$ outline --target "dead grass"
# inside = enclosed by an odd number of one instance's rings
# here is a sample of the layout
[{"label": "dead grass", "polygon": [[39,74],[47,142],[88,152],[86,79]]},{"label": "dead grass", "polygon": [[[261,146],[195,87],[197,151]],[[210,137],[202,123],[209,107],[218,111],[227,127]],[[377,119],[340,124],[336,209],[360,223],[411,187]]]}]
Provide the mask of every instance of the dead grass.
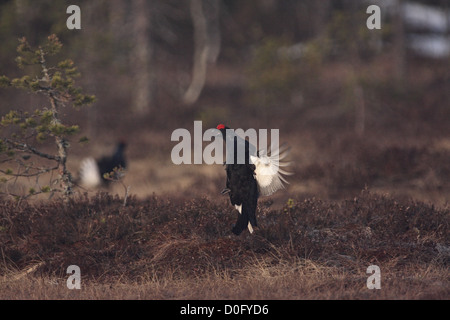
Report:
[{"label": "dead grass", "polygon": [[366,287],[367,275],[363,269],[358,272],[347,272],[341,268],[320,265],[310,260],[299,260],[295,262],[284,261],[275,266],[263,260],[256,260],[250,262],[245,268],[233,273],[226,270],[209,272],[201,276],[178,276],[169,271],[163,276],[149,274],[139,281],[111,280],[110,282],[93,280],[83,281],[81,290],[67,290],[65,278],[57,278],[29,276],[13,280],[9,277],[4,277],[0,283],[0,299],[78,299],[111,299],[132,300],[141,299],[222,300],[226,299],[255,300],[339,299],[448,299],[450,293],[448,268],[436,265],[427,267],[407,266],[402,270],[394,272],[388,268],[382,268],[381,290],[370,290]]}]

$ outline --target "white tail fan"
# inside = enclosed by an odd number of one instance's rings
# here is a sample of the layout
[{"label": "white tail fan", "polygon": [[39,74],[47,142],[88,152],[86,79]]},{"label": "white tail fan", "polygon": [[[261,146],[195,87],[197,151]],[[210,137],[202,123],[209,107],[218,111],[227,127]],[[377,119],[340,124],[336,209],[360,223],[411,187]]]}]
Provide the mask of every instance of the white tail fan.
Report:
[{"label": "white tail fan", "polygon": [[270,155],[263,150],[259,151],[259,157],[255,156],[250,156],[251,161],[255,166],[255,177],[257,181],[260,195],[263,196],[268,196],[274,193],[278,190],[284,188],[284,183],[288,183],[283,175],[290,175],[294,174],[279,167],[286,167],[290,165],[290,162],[281,161],[289,154],[290,148],[283,148],[270,153]]},{"label": "white tail fan", "polygon": [[102,183],[101,178],[98,166],[94,158],[89,157],[84,159],[83,160],[80,165],[80,166],[79,174],[80,184],[84,186],[93,188],[97,187]]}]

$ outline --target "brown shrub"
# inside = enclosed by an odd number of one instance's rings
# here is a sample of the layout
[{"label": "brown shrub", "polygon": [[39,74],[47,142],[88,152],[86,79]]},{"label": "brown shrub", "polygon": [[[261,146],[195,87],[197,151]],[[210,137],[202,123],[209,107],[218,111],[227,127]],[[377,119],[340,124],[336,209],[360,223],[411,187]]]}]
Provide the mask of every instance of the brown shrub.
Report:
[{"label": "brown shrub", "polygon": [[311,199],[290,202],[278,211],[262,205],[258,211],[259,227],[254,235],[244,234],[237,238],[229,232],[237,214],[226,200],[215,201],[205,198],[187,199],[168,199],[154,196],[145,200],[129,199],[127,207],[123,207],[121,199],[102,192],[93,197],[81,197],[64,206],[58,201],[42,203],[17,203],[4,200],[1,207],[0,246],[2,257],[2,274],[15,270],[21,270],[37,262],[42,262],[37,271],[46,276],[64,276],[67,266],[74,264],[80,267],[86,279],[144,279],[148,272],[159,274],[171,273],[198,275],[205,274],[213,270],[221,272],[226,270],[232,273],[247,265],[250,259],[268,258],[274,263],[304,259],[350,271],[375,263],[415,264],[424,265],[434,262],[448,267],[449,219],[449,210],[439,210],[431,206],[411,201],[400,203],[393,199],[363,191],[358,198],[337,203]]}]

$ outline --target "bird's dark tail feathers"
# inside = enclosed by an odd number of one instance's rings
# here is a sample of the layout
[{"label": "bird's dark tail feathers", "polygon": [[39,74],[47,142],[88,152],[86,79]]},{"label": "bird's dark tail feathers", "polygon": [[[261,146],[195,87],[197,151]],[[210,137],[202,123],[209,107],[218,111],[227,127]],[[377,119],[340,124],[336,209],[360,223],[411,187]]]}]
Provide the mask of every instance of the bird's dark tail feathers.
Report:
[{"label": "bird's dark tail feathers", "polygon": [[240,206],[236,206],[236,208],[240,213],[238,217],[238,219],[236,223],[232,229],[232,232],[236,235],[243,233],[241,232],[247,228],[249,228],[250,233],[253,233],[253,228],[251,227],[256,227],[257,225],[255,211],[256,213],[256,204],[253,205],[251,204],[244,203]]}]

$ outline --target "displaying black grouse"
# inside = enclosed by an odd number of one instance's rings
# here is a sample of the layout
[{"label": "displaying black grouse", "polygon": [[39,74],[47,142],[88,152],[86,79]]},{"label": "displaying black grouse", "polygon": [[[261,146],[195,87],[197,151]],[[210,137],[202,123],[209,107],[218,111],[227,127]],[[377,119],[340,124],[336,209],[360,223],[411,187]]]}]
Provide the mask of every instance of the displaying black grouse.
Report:
[{"label": "displaying black grouse", "polygon": [[[126,169],[127,165],[124,152],[127,144],[123,141],[119,141],[113,154],[109,156],[104,156],[97,160],[91,157],[83,159],[80,165],[79,174],[79,181],[82,186],[94,188],[101,186],[107,186],[111,180],[119,180],[124,174],[124,170]],[[105,178],[105,174],[109,174],[112,173],[109,180]]]},{"label": "displaying black grouse", "polygon": [[[289,149],[267,153],[263,151],[257,151],[256,147],[244,139],[236,135],[234,131],[222,124],[216,126],[221,133],[223,138],[227,144],[227,159],[225,163],[227,176],[226,187],[221,194],[229,194],[231,203],[238,210],[239,214],[238,219],[231,231],[238,236],[247,226],[251,234],[253,231],[253,227],[257,227],[256,215],[257,203],[259,196],[267,196],[284,187],[284,183],[288,183],[283,176],[292,174],[280,168],[290,164],[285,162],[280,162],[288,153]],[[240,160],[239,150],[245,150],[245,156]],[[232,146],[233,150],[229,150]]]}]

